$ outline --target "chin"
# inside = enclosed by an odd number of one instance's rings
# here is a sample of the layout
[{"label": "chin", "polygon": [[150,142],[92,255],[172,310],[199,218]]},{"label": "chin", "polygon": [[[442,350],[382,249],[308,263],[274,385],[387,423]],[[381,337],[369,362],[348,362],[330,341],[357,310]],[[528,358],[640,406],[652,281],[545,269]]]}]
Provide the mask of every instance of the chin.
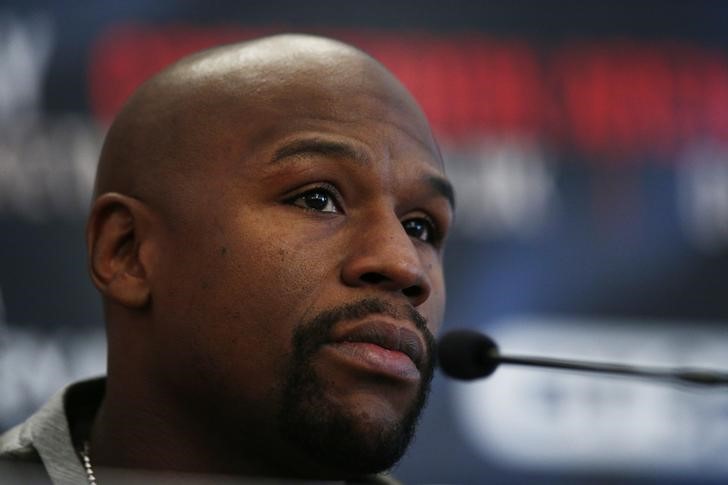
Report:
[{"label": "chin", "polygon": [[401,459],[413,437],[418,418],[425,402],[429,386],[427,381],[403,411],[385,396],[361,392],[334,399],[311,368],[306,372],[299,372],[286,388],[278,419],[282,435],[301,450],[320,466],[337,471],[345,477],[377,473],[391,468]]},{"label": "chin", "polygon": [[353,425],[364,435],[380,436],[388,430],[397,429],[402,427],[415,403],[415,397],[411,395],[408,402],[404,404],[399,400],[393,403],[390,396],[365,392],[358,392],[343,399],[331,400],[331,406],[339,409],[341,414],[347,415]]},{"label": "chin", "polygon": [[342,409],[329,403],[318,402],[315,406],[308,407],[302,406],[287,415],[282,421],[282,430],[287,438],[293,442],[318,465],[338,471],[347,476],[375,473],[391,468],[404,454],[412,438],[414,427],[407,419],[392,420],[390,416],[382,416],[363,409],[356,410]]}]

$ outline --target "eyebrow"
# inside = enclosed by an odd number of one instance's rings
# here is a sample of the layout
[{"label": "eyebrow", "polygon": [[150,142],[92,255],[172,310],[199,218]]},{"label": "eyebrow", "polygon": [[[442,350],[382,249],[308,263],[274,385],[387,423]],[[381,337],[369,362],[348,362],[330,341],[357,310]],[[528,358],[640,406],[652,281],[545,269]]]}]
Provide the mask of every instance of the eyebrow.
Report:
[{"label": "eyebrow", "polygon": [[348,144],[317,138],[313,138],[294,141],[276,150],[271,160],[271,164],[277,162],[283,159],[293,157],[305,155],[317,155],[332,156],[354,160],[362,164],[369,163],[370,159],[366,153]]},{"label": "eyebrow", "polygon": [[[271,163],[275,163],[288,158],[310,155],[316,155],[331,156],[353,160],[361,164],[368,164],[371,160],[367,153],[349,144],[318,138],[308,138],[291,142],[277,149],[271,159]],[[455,208],[455,196],[452,184],[445,178],[438,176],[428,176],[426,180],[432,189],[439,195],[447,199],[453,209]]]},{"label": "eyebrow", "polygon": [[455,192],[453,187],[451,183],[446,179],[442,177],[436,176],[431,176],[427,178],[431,187],[439,194],[448,200],[452,209],[455,210]]}]

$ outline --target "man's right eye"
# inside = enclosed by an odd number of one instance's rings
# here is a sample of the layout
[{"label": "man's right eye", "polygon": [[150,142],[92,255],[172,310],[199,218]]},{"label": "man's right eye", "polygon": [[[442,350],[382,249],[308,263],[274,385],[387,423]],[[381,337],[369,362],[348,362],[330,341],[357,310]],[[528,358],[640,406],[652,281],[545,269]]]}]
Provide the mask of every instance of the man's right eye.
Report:
[{"label": "man's right eye", "polygon": [[333,213],[341,212],[335,197],[330,189],[318,187],[297,195],[289,199],[288,202],[296,206],[309,210],[313,210],[318,212]]}]

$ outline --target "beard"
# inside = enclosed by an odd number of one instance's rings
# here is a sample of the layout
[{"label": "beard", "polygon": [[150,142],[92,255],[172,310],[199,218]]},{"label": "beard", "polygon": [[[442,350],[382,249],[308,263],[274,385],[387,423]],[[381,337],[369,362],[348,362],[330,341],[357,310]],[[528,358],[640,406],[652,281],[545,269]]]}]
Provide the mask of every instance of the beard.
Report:
[{"label": "beard", "polygon": [[[293,335],[293,353],[284,380],[283,394],[278,419],[281,433],[318,462],[340,471],[347,476],[375,473],[388,469],[395,465],[404,454],[413,437],[420,414],[426,402],[434,369],[434,338],[426,325],[426,321],[417,311],[410,307],[404,313],[386,302],[376,299],[366,299],[355,303],[334,308],[299,326]],[[417,394],[401,419],[393,425],[365,425],[366,417],[358,415],[332,401],[327,395],[325,382],[315,373],[313,359],[318,350],[329,341],[330,330],[340,321],[360,319],[374,313],[387,315],[397,319],[406,318],[413,322],[425,338],[428,359],[420,370],[421,380]]]}]

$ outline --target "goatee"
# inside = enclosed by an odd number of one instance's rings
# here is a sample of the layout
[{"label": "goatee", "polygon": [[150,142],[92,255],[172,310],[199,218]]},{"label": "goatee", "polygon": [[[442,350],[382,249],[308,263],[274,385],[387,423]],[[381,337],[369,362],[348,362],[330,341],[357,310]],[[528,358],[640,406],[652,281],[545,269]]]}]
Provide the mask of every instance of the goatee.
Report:
[{"label": "goatee", "polygon": [[[381,472],[394,466],[404,454],[414,435],[417,422],[427,399],[434,368],[434,338],[428,329],[424,318],[412,307],[401,310],[382,300],[376,299],[366,299],[355,303],[341,306],[322,313],[297,328],[293,337],[293,353],[285,376],[281,408],[278,416],[282,434],[297,445],[319,463],[352,476]],[[318,350],[328,342],[332,327],[341,321],[360,319],[372,314],[383,314],[398,319],[407,319],[413,322],[425,339],[427,354],[426,364],[420,369],[421,380],[417,395],[399,422],[385,426],[365,422],[368,417],[356,414],[332,401],[326,395],[326,384],[317,376],[313,363],[314,357]]]}]

